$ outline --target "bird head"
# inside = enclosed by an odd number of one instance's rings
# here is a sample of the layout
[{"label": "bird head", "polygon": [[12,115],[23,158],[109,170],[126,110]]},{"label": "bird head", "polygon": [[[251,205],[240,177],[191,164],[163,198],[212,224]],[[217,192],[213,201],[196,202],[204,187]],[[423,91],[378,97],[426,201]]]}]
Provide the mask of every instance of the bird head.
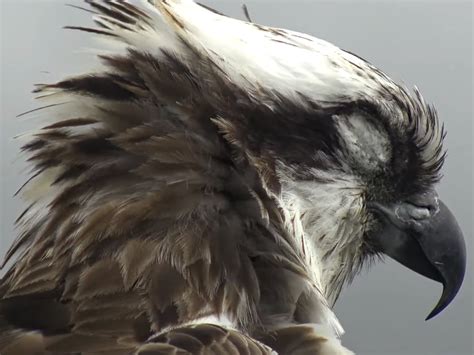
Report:
[{"label": "bird head", "polygon": [[[413,92],[398,84],[364,59],[322,40],[300,33],[234,21],[226,34],[236,41],[218,42],[213,35],[227,19],[217,18],[214,33],[208,24],[213,23],[210,18],[199,35],[206,38],[205,53],[224,75],[217,89],[213,86],[206,96],[217,100],[217,122],[227,138],[249,158],[259,170],[267,189],[280,204],[288,231],[293,235],[313,274],[329,303],[334,304],[344,284],[349,283],[365,264],[378,256],[387,255],[414,271],[443,284],[444,290],[438,303],[428,317],[433,317],[446,307],[456,295],[462,283],[465,270],[465,246],[462,233],[455,218],[438,196],[435,189],[445,157],[443,142],[445,132],[434,108],[426,103],[417,88]],[[198,28],[199,20],[195,17],[185,19]],[[192,43],[201,49],[202,42]]]},{"label": "bird head", "polygon": [[456,219],[439,197],[435,189],[445,157],[443,142],[445,132],[433,107],[427,105],[417,89],[412,94],[367,63],[363,68],[365,80],[351,74],[358,87],[348,95],[334,95],[331,99],[318,102],[310,97],[300,97],[300,106],[286,102],[280,106],[285,108],[284,119],[274,128],[265,131],[271,134],[259,138],[260,151],[267,152],[274,167],[278,198],[286,215],[287,226],[301,242],[307,259],[315,273],[330,304],[334,304],[344,284],[349,283],[365,263],[386,255],[412,270],[443,285],[442,295],[427,319],[434,317],[452,301],[461,286],[465,271],[465,246],[462,233]]},{"label": "bird head", "polygon": [[428,317],[433,317],[446,307],[455,296],[461,286],[465,270],[465,246],[461,230],[451,212],[439,198],[435,189],[445,157],[443,146],[444,130],[433,107],[427,105],[417,89],[412,93],[365,60],[322,40],[301,33],[233,20],[196,7],[199,16],[177,11],[170,18],[187,43],[186,48],[191,47],[199,54],[193,61],[193,69],[202,64],[211,68],[202,70],[200,78],[212,77],[212,80],[200,80],[201,93],[211,103],[221,132],[258,170],[267,190],[278,202],[284,215],[285,225],[307,262],[316,282],[330,304],[334,304],[344,284],[351,281],[365,263],[381,255],[387,255],[420,274],[442,283],[444,287],[440,300]]}]

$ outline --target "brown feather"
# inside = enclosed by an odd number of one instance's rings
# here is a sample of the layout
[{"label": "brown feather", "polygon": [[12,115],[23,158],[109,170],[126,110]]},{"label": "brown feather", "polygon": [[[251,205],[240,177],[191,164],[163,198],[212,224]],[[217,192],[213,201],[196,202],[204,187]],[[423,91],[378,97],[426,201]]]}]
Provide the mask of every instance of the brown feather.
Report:
[{"label": "brown feather", "polygon": [[[57,120],[40,129],[24,149],[36,174],[25,187],[38,190],[41,197],[18,221],[19,237],[7,255],[7,260],[18,257],[0,282],[0,311],[15,328],[41,331],[47,350],[54,352],[124,353],[153,334],[208,315],[227,315],[239,328],[239,332],[206,324],[166,331],[158,344],[151,342],[142,346],[136,354],[183,354],[199,351],[204,354],[269,354],[268,349],[248,336],[260,329],[273,314],[268,301],[286,310],[288,320],[292,322],[299,297],[289,290],[295,281],[308,286],[303,259],[283,224],[284,219],[268,188],[276,188],[274,169],[263,152],[261,159],[253,159],[249,148],[265,150],[256,140],[243,134],[244,115],[253,118],[271,114],[264,108],[256,111],[252,96],[229,81],[220,69],[183,41],[183,45],[194,60],[192,68],[174,54],[164,51],[160,58],[131,48],[121,55],[100,56],[105,69],[100,73],[75,76],[57,83],[37,86],[36,91],[43,96],[68,98],[66,103],[45,106]],[[136,30],[150,25],[151,18],[130,3],[88,0],[89,5],[100,15],[99,28],[68,27],[120,39],[118,35],[107,29],[115,24]],[[267,275],[279,275],[273,288]],[[177,26],[183,26],[171,13],[166,13]],[[275,99],[273,94],[262,92],[264,100]],[[72,102],[75,106],[70,112],[66,106]],[[238,113],[233,107],[239,101]]]},{"label": "brown feather", "polygon": [[181,354],[201,354],[205,355],[209,354],[232,355],[271,355],[271,349],[249,337],[236,331],[209,324],[199,324],[173,329],[165,333],[151,339],[149,343],[144,345],[137,350],[136,355]]}]

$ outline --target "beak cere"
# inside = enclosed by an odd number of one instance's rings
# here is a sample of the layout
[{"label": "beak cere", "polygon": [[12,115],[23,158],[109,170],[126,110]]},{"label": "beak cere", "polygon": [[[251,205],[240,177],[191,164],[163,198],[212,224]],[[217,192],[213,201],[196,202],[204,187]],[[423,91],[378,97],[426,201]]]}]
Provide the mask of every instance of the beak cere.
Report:
[{"label": "beak cere", "polygon": [[402,202],[387,206],[376,203],[369,204],[369,208],[379,216],[383,226],[382,230],[373,236],[376,249],[391,257],[412,270],[443,284],[443,292],[437,304],[425,320],[431,319],[445,309],[454,298],[462,284],[465,272],[466,262],[466,254],[464,238],[456,219],[444,203],[438,199],[436,194],[428,194],[416,199],[416,204],[408,202]]}]

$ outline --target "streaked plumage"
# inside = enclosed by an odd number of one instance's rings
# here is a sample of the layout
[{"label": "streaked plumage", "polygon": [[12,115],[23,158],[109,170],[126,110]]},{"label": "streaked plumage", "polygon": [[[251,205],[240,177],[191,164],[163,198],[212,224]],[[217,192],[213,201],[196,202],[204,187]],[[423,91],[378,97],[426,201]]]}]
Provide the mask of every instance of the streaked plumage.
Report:
[{"label": "streaked plumage", "polygon": [[[442,145],[444,133],[434,110],[425,103],[417,90],[414,96],[366,61],[321,40],[303,34],[230,19],[188,0],[140,1],[137,6],[123,1],[88,0],[97,28],[69,27],[100,35],[108,40],[109,51],[97,54],[103,66],[98,71],[39,86],[35,89],[45,106],[33,114],[45,115],[47,123],[23,146],[33,167],[33,177],[21,190],[32,203],[18,220],[21,232],[5,259],[17,258],[0,283],[0,348],[25,343],[28,337],[50,352],[161,354],[208,353],[242,354],[239,346],[246,346],[249,354],[272,353],[263,343],[282,354],[350,354],[337,341],[342,329],[331,309],[343,285],[350,281],[368,258],[378,252],[371,235],[380,231],[381,222],[368,206],[373,201],[389,204],[431,190],[444,160]],[[210,316],[218,325],[203,325]],[[40,330],[46,337],[39,337],[31,331]]]}]

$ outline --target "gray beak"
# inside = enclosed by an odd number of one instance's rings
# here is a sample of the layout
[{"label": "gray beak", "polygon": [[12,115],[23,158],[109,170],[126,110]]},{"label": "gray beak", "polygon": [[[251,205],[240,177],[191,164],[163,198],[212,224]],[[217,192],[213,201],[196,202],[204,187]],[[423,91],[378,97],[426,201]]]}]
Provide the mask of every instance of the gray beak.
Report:
[{"label": "gray beak", "polygon": [[368,207],[378,215],[383,227],[373,238],[373,242],[378,250],[389,256],[410,269],[424,276],[443,284],[443,292],[437,304],[425,320],[431,319],[445,309],[454,298],[462,284],[465,272],[466,262],[466,254],[464,238],[456,219],[444,203],[438,199],[436,193],[428,192],[409,201],[401,202],[386,206],[376,203],[370,203]]}]

